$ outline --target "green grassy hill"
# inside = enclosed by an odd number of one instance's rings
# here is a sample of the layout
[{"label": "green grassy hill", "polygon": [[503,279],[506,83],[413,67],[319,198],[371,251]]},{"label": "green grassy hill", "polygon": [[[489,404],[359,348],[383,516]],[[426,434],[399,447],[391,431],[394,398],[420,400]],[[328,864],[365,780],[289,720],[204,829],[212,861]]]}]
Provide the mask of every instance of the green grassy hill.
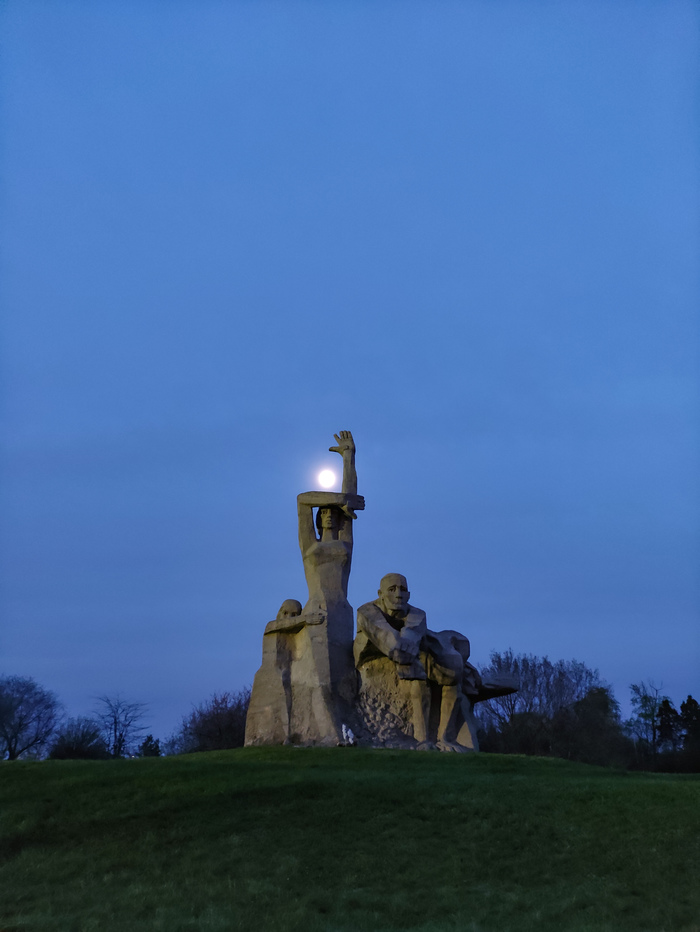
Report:
[{"label": "green grassy hill", "polygon": [[578,932],[700,932],[700,776],[632,775],[550,759],[341,749],[250,749],[171,758],[97,762],[17,762],[0,764],[0,931],[95,932],[278,930],[282,932],[383,932],[389,930],[484,932],[571,930]]}]

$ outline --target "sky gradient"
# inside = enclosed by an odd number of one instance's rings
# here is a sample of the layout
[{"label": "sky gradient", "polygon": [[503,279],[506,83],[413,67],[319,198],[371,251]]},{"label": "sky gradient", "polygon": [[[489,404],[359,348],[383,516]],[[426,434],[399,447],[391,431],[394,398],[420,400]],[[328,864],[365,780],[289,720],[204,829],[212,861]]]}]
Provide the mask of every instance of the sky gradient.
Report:
[{"label": "sky gradient", "polygon": [[2,5],[0,267],[2,395],[2,484],[0,672],[28,675],[57,692],[72,714],[86,714],[98,694],[118,692],[149,704],[153,733],[165,736],[196,701],[250,683],[260,661],[262,630],[285,598],[307,598],[296,532],[296,499],[336,457],[326,451],[339,428],[355,433],[359,487],[368,505],[357,521],[349,600],[356,607],[373,597],[384,572],[403,572],[432,629],[456,628],[469,635],[476,663],[507,647],[596,666],[625,705],[629,683],[651,678],[678,704],[690,692],[700,699],[700,477],[698,138],[698,7],[691,2],[343,2],[9,2]]}]

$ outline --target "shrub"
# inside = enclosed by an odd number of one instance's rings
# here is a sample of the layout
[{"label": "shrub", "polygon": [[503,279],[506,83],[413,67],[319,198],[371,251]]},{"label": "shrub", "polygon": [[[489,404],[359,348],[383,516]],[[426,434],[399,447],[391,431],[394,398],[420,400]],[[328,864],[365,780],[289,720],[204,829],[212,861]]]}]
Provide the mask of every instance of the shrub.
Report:
[{"label": "shrub", "polygon": [[246,716],[250,698],[250,688],[245,688],[236,692],[214,693],[210,699],[193,708],[192,712],[183,719],[180,729],[169,741],[168,750],[180,753],[226,749],[240,747],[244,745]]},{"label": "shrub", "polygon": [[87,717],[78,717],[69,720],[61,727],[54,740],[49,753],[50,759],[105,759],[110,756],[99,723]]}]

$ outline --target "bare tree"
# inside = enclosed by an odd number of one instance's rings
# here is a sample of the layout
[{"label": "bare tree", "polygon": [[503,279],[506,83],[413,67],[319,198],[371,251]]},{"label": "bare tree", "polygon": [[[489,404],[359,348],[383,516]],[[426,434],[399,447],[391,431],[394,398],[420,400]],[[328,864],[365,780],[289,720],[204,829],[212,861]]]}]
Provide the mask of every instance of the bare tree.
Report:
[{"label": "bare tree", "polygon": [[493,650],[489,665],[480,671],[484,678],[495,675],[516,675],[520,682],[519,692],[490,700],[482,704],[479,710],[479,716],[485,724],[500,727],[513,721],[516,716],[524,714],[540,716],[548,720],[563,709],[568,708],[586,696],[590,690],[607,686],[600,679],[599,673],[577,660],[551,662],[548,657],[540,657],[530,654],[515,654],[509,649],[501,653]]},{"label": "bare tree", "polygon": [[481,671],[483,678],[518,677],[520,684],[519,691],[511,695],[496,698],[480,704],[476,717],[483,728],[482,748],[489,751],[559,756],[599,763],[606,754],[616,759],[628,752],[619,720],[619,709],[609,686],[602,681],[597,671],[576,660],[551,662],[549,658],[526,654],[515,654],[510,649],[502,653],[492,652],[489,666]]},{"label": "bare tree", "polygon": [[147,711],[147,707],[144,703],[127,701],[118,694],[114,696],[103,696],[97,697],[98,706],[94,713],[101,727],[103,736],[109,753],[114,758],[124,757],[131,751],[142,737],[146,729],[141,723]]},{"label": "bare tree", "polygon": [[0,753],[3,759],[14,760],[28,753],[40,753],[54,734],[62,716],[62,708],[55,694],[41,687],[32,678],[17,676],[0,677]]},{"label": "bare tree", "polygon": [[660,742],[659,728],[660,724],[659,712],[664,701],[671,701],[661,692],[662,686],[657,686],[651,679],[648,683],[641,681],[637,684],[630,685],[633,714],[627,723],[628,730],[642,750],[648,750],[653,758],[658,753]]}]

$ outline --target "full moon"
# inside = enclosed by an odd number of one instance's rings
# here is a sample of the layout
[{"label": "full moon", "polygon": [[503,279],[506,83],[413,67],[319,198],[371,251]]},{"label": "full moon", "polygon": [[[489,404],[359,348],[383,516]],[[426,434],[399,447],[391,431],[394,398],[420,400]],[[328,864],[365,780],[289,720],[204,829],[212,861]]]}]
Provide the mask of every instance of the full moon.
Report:
[{"label": "full moon", "polygon": [[336,477],[333,471],[329,469],[323,469],[318,475],[318,481],[322,488],[327,489],[333,487],[336,483]]}]

